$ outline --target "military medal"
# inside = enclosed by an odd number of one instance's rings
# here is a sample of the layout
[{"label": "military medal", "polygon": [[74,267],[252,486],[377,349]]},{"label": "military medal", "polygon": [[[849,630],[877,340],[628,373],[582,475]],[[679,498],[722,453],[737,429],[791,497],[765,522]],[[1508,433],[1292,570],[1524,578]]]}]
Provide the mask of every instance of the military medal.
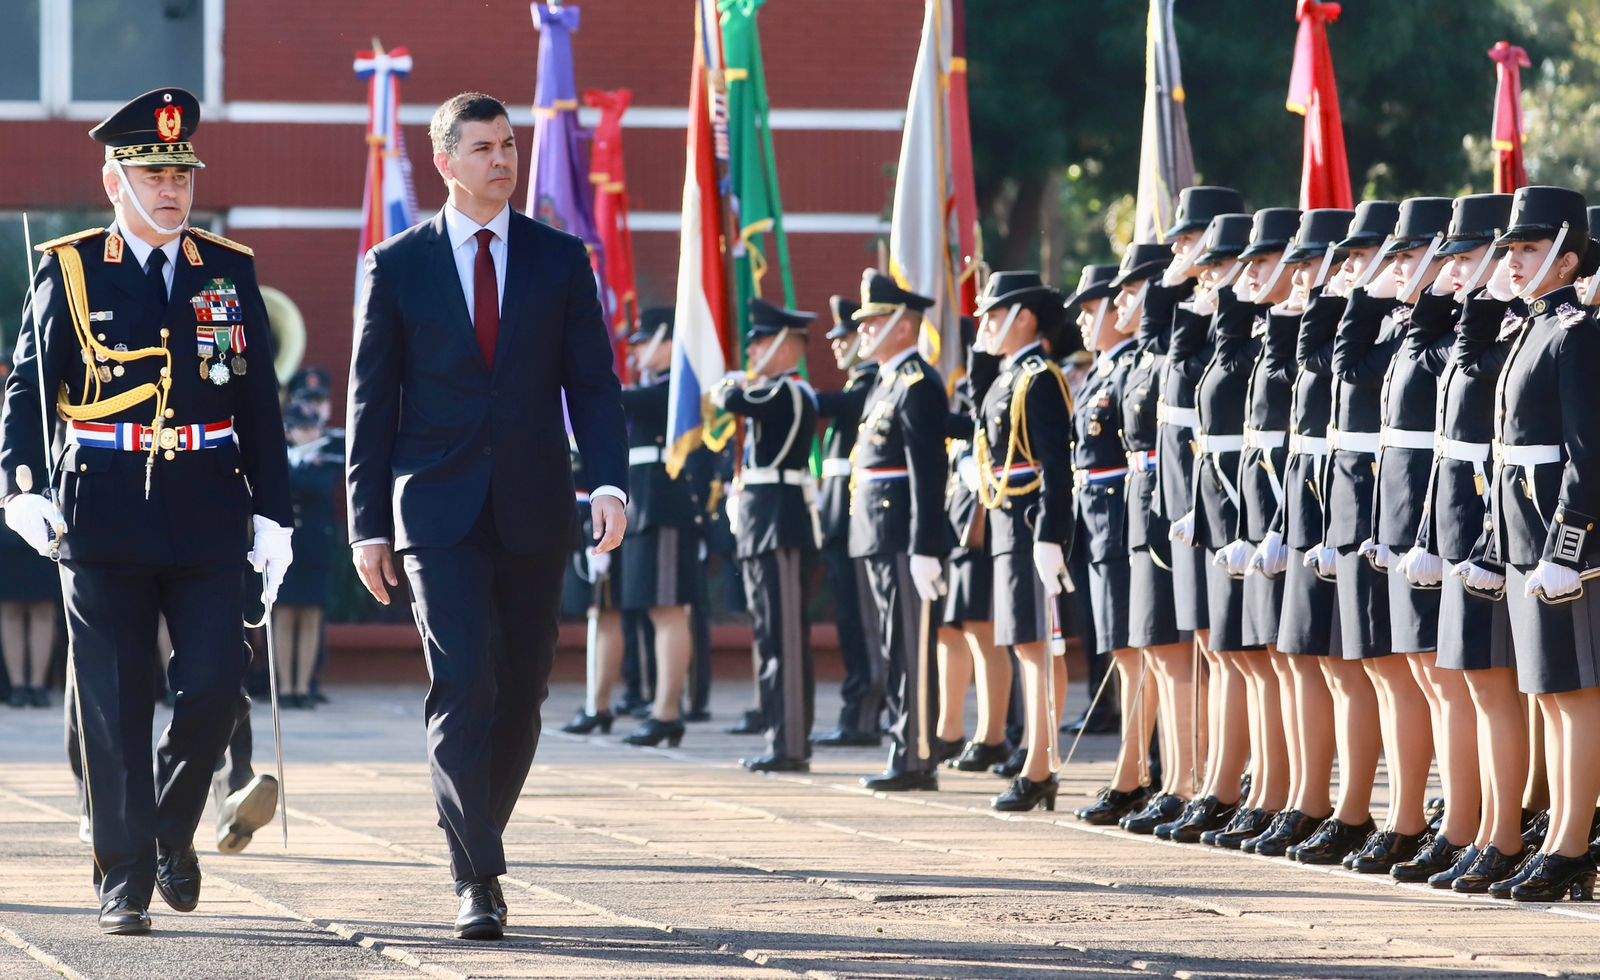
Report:
[{"label": "military medal", "polygon": [[243,376],[247,373],[248,367],[247,362],[243,355],[235,355],[230,362],[232,373],[239,376]]},{"label": "military medal", "polygon": [[190,300],[196,315],[197,352],[200,358],[199,370],[201,378],[219,386],[227,384],[235,373],[243,375],[248,367],[242,355],[246,346],[242,313],[236,286],[230,279],[218,278],[211,281]]}]

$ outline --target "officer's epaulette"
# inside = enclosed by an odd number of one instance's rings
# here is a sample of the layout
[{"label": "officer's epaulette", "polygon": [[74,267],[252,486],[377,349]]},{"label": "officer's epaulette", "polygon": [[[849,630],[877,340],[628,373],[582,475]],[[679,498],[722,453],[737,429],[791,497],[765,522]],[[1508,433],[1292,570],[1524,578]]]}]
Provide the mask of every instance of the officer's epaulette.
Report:
[{"label": "officer's epaulette", "polygon": [[254,253],[252,248],[199,227],[192,227],[188,230],[197,237],[212,243],[248,256],[253,257]]},{"label": "officer's epaulette", "polygon": [[924,379],[925,373],[920,362],[912,360],[908,360],[899,367],[897,372],[904,386],[908,388]]},{"label": "officer's epaulette", "polygon": [[50,252],[57,248],[106,233],[106,227],[97,227],[83,230],[51,240],[35,246],[35,250],[42,253]]},{"label": "officer's epaulette", "polygon": [[1033,375],[1049,370],[1050,366],[1049,360],[1039,353],[1030,353],[1022,362],[1020,366],[1024,374]]}]

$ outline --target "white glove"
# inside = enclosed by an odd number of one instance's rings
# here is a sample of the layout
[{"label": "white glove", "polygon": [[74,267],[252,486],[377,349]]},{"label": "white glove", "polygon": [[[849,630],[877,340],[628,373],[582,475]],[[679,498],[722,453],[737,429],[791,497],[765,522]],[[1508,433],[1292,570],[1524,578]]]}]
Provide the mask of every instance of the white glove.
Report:
[{"label": "white glove", "polygon": [[943,563],[941,559],[931,556],[912,554],[909,559],[910,571],[916,591],[922,601],[931,603],[946,592],[946,587],[942,579]]},{"label": "white glove", "polygon": [[1212,562],[1218,567],[1224,570],[1231,576],[1236,578],[1241,577],[1245,574],[1246,567],[1253,550],[1252,545],[1241,539],[1237,539],[1216,552]]},{"label": "white glove", "polygon": [[1196,290],[1188,304],[1191,310],[1200,316],[1212,316],[1217,310],[1217,300],[1214,290],[1210,288],[1202,288]]},{"label": "white glove", "polygon": [[1269,532],[1247,562],[1246,575],[1254,572],[1273,578],[1284,573],[1287,568],[1289,549],[1284,545],[1281,532]]},{"label": "white glove", "polygon": [[293,560],[291,542],[293,529],[284,527],[261,515],[253,515],[254,537],[253,547],[246,558],[255,571],[263,575],[263,603],[267,605],[274,603],[286,572]]},{"label": "white glove", "polygon": [[1373,538],[1368,538],[1360,545],[1358,552],[1362,555],[1368,557],[1374,566],[1380,569],[1387,569],[1394,558],[1388,546],[1376,543]]},{"label": "white glove", "polygon": [[1172,523],[1169,529],[1169,539],[1191,547],[1194,543],[1195,531],[1195,512],[1191,511]]},{"label": "white glove", "polygon": [[1450,570],[1450,575],[1461,578],[1468,589],[1484,593],[1498,593],[1505,588],[1505,575],[1483,568],[1470,561],[1464,561],[1454,565]]},{"label": "white glove", "polygon": [[1398,570],[1412,586],[1431,588],[1440,586],[1444,573],[1444,563],[1440,557],[1429,552],[1420,546],[1413,546],[1400,561]]},{"label": "white glove", "polygon": [[1320,544],[1306,551],[1303,564],[1321,577],[1327,579],[1335,579],[1337,572],[1337,551],[1333,548]]},{"label": "white glove", "polygon": [[1058,595],[1065,589],[1068,576],[1063,549],[1059,543],[1041,542],[1034,542],[1032,553],[1034,565],[1048,596],[1052,598]]},{"label": "white glove", "polygon": [[14,496],[4,507],[5,524],[43,557],[50,557],[56,540],[66,533],[64,518],[54,502],[42,495],[33,493],[24,493]]},{"label": "white glove", "polygon": [[975,459],[971,454],[961,457],[957,465],[957,475],[969,492],[978,493],[980,482],[980,473]]},{"label": "white glove", "polygon": [[1551,600],[1559,599],[1582,592],[1582,582],[1578,572],[1568,567],[1544,561],[1540,561],[1531,573],[1526,577],[1524,591],[1527,596]]},{"label": "white glove", "polygon": [[613,555],[609,552],[597,553],[591,550],[588,553],[588,564],[591,581],[597,581],[609,575]]}]

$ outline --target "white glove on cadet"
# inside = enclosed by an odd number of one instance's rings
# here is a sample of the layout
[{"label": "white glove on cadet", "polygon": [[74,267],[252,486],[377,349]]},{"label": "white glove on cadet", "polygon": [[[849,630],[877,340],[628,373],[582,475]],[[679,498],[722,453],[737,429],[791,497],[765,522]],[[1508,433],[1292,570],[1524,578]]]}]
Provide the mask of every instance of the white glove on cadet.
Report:
[{"label": "white glove on cadet", "polygon": [[1582,582],[1578,572],[1568,567],[1544,561],[1540,561],[1534,569],[1526,576],[1524,591],[1527,596],[1555,600],[1581,592]]},{"label": "white glove on cadet", "polygon": [[247,557],[250,564],[255,571],[263,575],[263,602],[267,605],[274,603],[286,572],[293,560],[291,541],[293,529],[283,527],[271,519],[253,514],[254,538],[253,546]]},{"label": "white glove on cadet", "polygon": [[1034,542],[1032,556],[1036,571],[1040,578],[1047,595],[1052,598],[1058,595],[1065,589],[1068,576],[1063,550],[1060,544],[1051,542]]},{"label": "white glove on cadet", "polygon": [[1282,533],[1273,531],[1268,533],[1257,547],[1247,563],[1246,574],[1257,573],[1273,578],[1283,574],[1287,567],[1289,550],[1283,543]]},{"label": "white glove on cadet", "polygon": [[971,455],[966,455],[961,458],[957,465],[957,473],[959,478],[968,491],[976,494],[979,490],[979,472],[975,458]]},{"label": "white glove on cadet", "polygon": [[910,572],[916,590],[920,599],[925,602],[932,602],[945,593],[946,587],[942,580],[943,562],[938,558],[931,556],[912,554],[909,559]]},{"label": "white glove on cadet", "polygon": [[1481,567],[1470,561],[1463,561],[1453,566],[1450,571],[1451,575],[1462,579],[1467,588],[1481,593],[1498,593],[1505,588],[1505,576]]},{"label": "white glove on cadet", "polygon": [[25,493],[14,496],[4,507],[5,524],[41,556],[50,558],[52,551],[52,542],[67,533],[64,518],[54,502],[42,495],[33,493]]},{"label": "white glove on cadet", "polygon": [[1213,563],[1218,567],[1226,571],[1231,577],[1240,578],[1245,574],[1246,566],[1254,549],[1249,543],[1241,539],[1237,539],[1219,550],[1213,558]]},{"label": "white glove on cadet", "polygon": [[588,554],[588,563],[591,581],[595,581],[607,576],[610,571],[612,556],[610,552],[602,553],[596,553],[591,550]]},{"label": "white glove on cadet", "polygon": [[1335,579],[1337,572],[1337,551],[1333,548],[1320,544],[1306,551],[1303,563],[1321,577],[1328,579]]},{"label": "white glove on cadet", "polygon": [[1368,558],[1376,568],[1387,570],[1393,558],[1388,546],[1376,543],[1374,539],[1368,538],[1360,545],[1358,552]]},{"label": "white glove on cadet", "polygon": [[1181,543],[1188,546],[1193,546],[1195,531],[1195,513],[1191,511],[1172,523],[1169,529],[1169,540]]},{"label": "white glove on cadet", "polygon": [[1399,570],[1411,585],[1424,588],[1432,588],[1440,585],[1444,574],[1444,565],[1442,558],[1427,551],[1420,546],[1415,546],[1400,559]]}]

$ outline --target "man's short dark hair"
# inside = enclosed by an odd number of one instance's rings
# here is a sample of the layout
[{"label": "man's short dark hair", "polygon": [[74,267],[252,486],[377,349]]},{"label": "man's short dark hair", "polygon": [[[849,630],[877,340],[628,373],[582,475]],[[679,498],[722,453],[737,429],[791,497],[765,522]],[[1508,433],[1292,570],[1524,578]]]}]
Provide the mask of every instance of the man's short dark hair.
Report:
[{"label": "man's short dark hair", "polygon": [[434,114],[429,127],[433,153],[455,156],[459,146],[460,126],[462,122],[490,122],[501,117],[509,118],[505,105],[497,99],[483,93],[470,92],[460,94],[441,104]]}]

